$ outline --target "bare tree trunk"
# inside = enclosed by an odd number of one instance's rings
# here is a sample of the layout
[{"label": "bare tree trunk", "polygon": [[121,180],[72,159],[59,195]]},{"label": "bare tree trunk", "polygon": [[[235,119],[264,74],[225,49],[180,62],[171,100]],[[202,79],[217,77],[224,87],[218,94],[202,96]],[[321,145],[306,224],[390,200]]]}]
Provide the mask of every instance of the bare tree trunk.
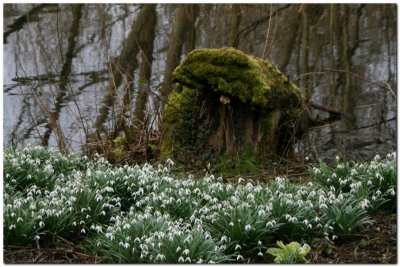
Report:
[{"label": "bare tree trunk", "polygon": [[241,4],[233,4],[232,7],[232,12],[231,16],[232,24],[232,28],[230,32],[230,36],[228,46],[238,48],[239,44],[239,32],[242,19],[242,8],[243,8]]},{"label": "bare tree trunk", "polygon": [[168,52],[164,77],[164,81],[162,89],[163,103],[172,90],[171,83],[172,85],[172,73],[175,67],[179,65],[182,52],[183,45],[184,45],[188,35],[194,30],[193,24],[194,25],[197,14],[197,5],[193,4],[187,4],[183,5],[180,5],[176,13],[173,29],[172,31],[170,44]]},{"label": "bare tree trunk", "polygon": [[141,50],[141,59],[140,74],[138,89],[138,94],[136,102],[135,111],[135,118],[137,122],[145,127],[145,114],[147,99],[147,93],[149,89],[153,56],[153,44],[155,36],[155,29],[157,17],[155,4],[150,6],[146,10],[146,23],[145,28],[142,28],[139,37],[139,42]]}]

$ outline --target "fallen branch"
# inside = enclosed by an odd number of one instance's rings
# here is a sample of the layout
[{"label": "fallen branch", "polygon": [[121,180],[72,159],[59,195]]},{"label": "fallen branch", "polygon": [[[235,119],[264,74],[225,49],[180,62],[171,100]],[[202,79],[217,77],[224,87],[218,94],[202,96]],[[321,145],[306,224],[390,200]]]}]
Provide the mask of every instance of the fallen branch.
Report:
[{"label": "fallen branch", "polygon": [[309,106],[332,114],[347,117],[345,118],[351,119],[352,117],[351,115],[345,112],[335,109],[331,107],[316,103],[312,101],[310,101],[309,104]]}]

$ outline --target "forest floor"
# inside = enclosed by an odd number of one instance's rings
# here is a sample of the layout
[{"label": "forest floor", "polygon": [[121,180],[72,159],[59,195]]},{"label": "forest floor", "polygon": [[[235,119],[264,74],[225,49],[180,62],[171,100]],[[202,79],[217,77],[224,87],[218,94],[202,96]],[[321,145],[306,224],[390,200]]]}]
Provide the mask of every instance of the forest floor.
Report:
[{"label": "forest floor", "polygon": [[[351,237],[347,240],[328,241],[323,238],[315,239],[308,244],[313,248],[308,258],[310,263],[319,264],[341,264],[346,263],[357,264],[361,264],[365,263],[374,264],[397,263],[397,217],[396,213],[385,212],[372,213],[371,217],[375,222],[374,224],[367,226],[361,231]],[[88,255],[79,248],[79,244],[75,244],[59,237],[49,248],[44,245],[33,244],[30,246],[5,246],[3,251],[4,253],[4,263],[9,264],[90,264],[101,263],[106,259],[92,255]],[[302,164],[288,166],[285,170],[275,171],[267,170],[254,174],[242,175],[241,177],[246,180],[256,180],[264,182],[268,182],[278,176],[284,176],[292,182],[299,183],[303,183],[312,180],[307,170],[309,166]],[[269,263],[273,263],[273,257],[265,253],[264,257],[254,258],[249,262],[258,264]],[[224,178],[225,183],[235,182],[239,176],[229,176]]]},{"label": "forest floor", "polygon": [[[379,213],[372,216],[376,223],[367,227],[348,241],[343,241],[339,243],[329,245],[323,240],[316,240],[309,245],[316,246],[320,249],[314,249],[309,258],[311,263],[329,264],[348,263],[374,263],[378,264],[389,263],[397,263],[397,221],[396,214],[392,213]],[[56,247],[51,248],[31,246],[32,247],[12,246],[5,247],[4,252],[4,263],[9,264],[23,263],[27,264],[31,263],[54,264],[88,264],[101,263],[102,259],[94,256],[85,254],[75,245],[65,240],[60,239]],[[254,263],[267,263],[259,259],[255,259]],[[269,263],[273,262],[271,257]]]}]

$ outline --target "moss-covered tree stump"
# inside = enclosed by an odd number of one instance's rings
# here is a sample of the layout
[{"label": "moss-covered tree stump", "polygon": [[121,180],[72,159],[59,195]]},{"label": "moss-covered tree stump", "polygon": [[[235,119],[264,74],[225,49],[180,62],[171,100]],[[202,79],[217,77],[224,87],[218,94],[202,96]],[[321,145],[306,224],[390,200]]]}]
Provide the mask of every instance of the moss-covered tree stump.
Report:
[{"label": "moss-covered tree stump", "polygon": [[239,50],[232,48],[222,48],[220,49],[198,49],[191,52],[182,63],[173,71],[173,81],[179,83],[178,89],[172,92],[164,109],[163,118],[163,127],[161,135],[161,160],[170,157],[187,163],[198,160],[210,162],[217,159],[221,156],[236,156],[241,154],[266,155],[287,155],[293,145],[293,139],[298,122],[305,110],[300,92],[296,86],[284,75],[268,61],[246,54]]}]

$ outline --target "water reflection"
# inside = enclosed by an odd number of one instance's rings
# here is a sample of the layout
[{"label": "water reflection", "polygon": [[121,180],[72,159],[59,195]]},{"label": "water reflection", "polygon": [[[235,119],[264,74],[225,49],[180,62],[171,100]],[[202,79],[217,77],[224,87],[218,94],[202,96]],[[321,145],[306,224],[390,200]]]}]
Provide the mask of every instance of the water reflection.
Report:
[{"label": "water reflection", "polygon": [[[155,9],[156,17],[152,42],[149,81],[145,90],[147,95],[146,114],[155,114],[154,106],[162,95],[160,91],[168,80],[172,65],[171,47],[176,47],[178,63],[182,56],[194,47],[218,47],[234,45],[246,52],[259,56],[263,54],[300,85],[310,100],[352,114],[353,120],[342,119],[313,129],[298,145],[299,155],[318,154],[318,158],[330,158],[338,152],[354,159],[366,159],[377,153],[384,154],[396,148],[396,100],[397,76],[396,37],[397,12],[395,4],[367,5],[363,4],[339,5],[250,4],[246,5],[216,4],[186,5],[158,4]],[[4,4],[3,86],[4,96],[4,144],[21,146],[29,142],[41,143],[71,151],[79,151],[96,123],[110,129],[118,129],[116,122],[122,116],[124,121],[137,125],[136,103],[140,90],[145,47],[140,47],[131,54],[123,54],[124,48],[129,50],[139,40],[141,31],[137,31],[130,40],[129,35],[137,27],[143,6],[136,4]],[[121,79],[110,101],[105,101],[114,80],[109,77],[121,73]],[[330,114],[319,110],[312,110],[312,115],[321,119],[329,119]],[[126,101],[127,89],[130,94],[130,102]],[[184,26],[179,36],[179,22]],[[99,119],[102,113],[105,119]]]}]

